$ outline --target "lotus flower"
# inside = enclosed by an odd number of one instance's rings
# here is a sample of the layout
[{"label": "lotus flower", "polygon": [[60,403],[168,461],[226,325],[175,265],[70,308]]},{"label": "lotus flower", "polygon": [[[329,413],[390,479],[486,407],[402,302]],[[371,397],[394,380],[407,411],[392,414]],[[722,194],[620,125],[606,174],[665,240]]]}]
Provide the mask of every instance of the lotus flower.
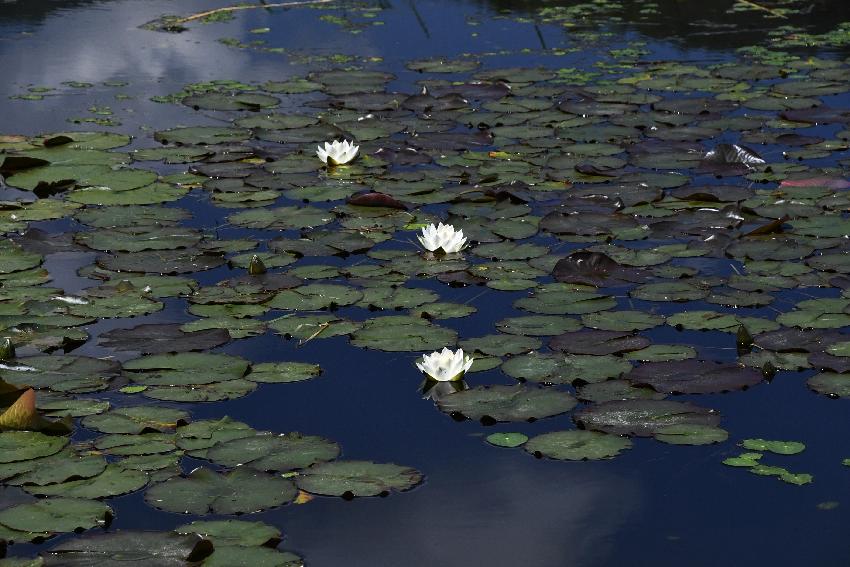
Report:
[{"label": "lotus flower", "polygon": [[317,155],[322,162],[329,166],[346,164],[354,159],[358,153],[359,147],[346,140],[341,142],[335,140],[333,143],[324,142],[324,149],[321,145],[317,147]]},{"label": "lotus flower", "polygon": [[419,370],[427,376],[436,381],[441,382],[460,380],[473,364],[473,358],[465,355],[462,349],[459,349],[455,352],[445,347],[442,351],[436,351],[428,355],[423,356],[422,362],[417,362],[416,365]]},{"label": "lotus flower", "polygon": [[445,225],[441,223],[437,226],[431,224],[422,228],[422,235],[416,235],[420,242],[425,249],[432,252],[437,252],[441,250],[445,253],[453,253],[461,251],[465,246],[467,239],[463,234],[463,230],[457,230],[451,225]]}]

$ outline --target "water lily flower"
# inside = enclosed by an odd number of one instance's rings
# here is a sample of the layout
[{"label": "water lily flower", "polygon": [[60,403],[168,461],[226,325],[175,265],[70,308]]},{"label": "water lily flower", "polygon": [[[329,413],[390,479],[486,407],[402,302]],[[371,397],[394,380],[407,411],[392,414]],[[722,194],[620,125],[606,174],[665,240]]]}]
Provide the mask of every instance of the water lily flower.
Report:
[{"label": "water lily flower", "polygon": [[453,253],[461,251],[465,247],[467,239],[463,234],[463,230],[457,230],[451,225],[440,223],[436,226],[432,224],[422,228],[422,234],[417,236],[420,242],[425,249],[432,252],[437,252],[441,250],[445,253]]},{"label": "water lily flower", "polygon": [[462,348],[455,351],[445,348],[441,351],[436,351],[428,355],[423,356],[422,362],[416,362],[417,368],[427,376],[436,381],[441,382],[460,380],[473,364],[473,358],[464,354]]},{"label": "water lily flower", "polygon": [[329,166],[346,164],[353,160],[358,153],[359,147],[352,142],[345,140],[342,143],[336,140],[332,143],[324,142],[324,149],[321,145],[317,147],[317,155],[322,162]]}]

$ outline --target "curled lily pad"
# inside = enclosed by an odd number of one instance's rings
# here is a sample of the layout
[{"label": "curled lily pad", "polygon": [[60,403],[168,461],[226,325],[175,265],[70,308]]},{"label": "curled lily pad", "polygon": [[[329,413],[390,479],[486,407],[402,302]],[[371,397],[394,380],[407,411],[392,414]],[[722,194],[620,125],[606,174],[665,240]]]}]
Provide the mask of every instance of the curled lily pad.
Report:
[{"label": "curled lily pad", "polygon": [[595,431],[573,430],[545,433],[532,438],[524,446],[526,451],[537,456],[546,457],[559,460],[596,460],[614,457],[624,450],[631,448],[632,442],[627,438]]},{"label": "curled lily pad", "polygon": [[318,464],[303,471],[295,479],[299,488],[311,493],[332,496],[352,497],[365,496],[376,496],[395,491],[405,491],[411,489],[423,480],[422,474],[414,469],[393,464],[376,463],[368,461],[346,461],[342,460]]},{"label": "curled lily pad", "polygon": [[563,413],[571,410],[578,403],[571,395],[551,388],[534,388],[493,385],[495,386],[481,386],[454,393],[438,400],[438,406],[444,412],[461,415],[471,419],[482,420],[486,422],[531,421]]}]

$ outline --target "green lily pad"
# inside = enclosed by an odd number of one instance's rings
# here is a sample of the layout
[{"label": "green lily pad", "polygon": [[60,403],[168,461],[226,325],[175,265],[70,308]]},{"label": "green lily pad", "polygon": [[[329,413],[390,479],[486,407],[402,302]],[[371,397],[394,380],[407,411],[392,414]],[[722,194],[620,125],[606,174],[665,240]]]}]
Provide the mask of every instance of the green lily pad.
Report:
[{"label": "green lily pad", "polygon": [[704,445],[723,442],[727,440],[728,436],[728,432],[718,427],[695,424],[677,424],[663,427],[658,429],[653,435],[656,440],[669,444],[680,445]]},{"label": "green lily pad", "polygon": [[320,366],[315,364],[298,362],[283,362],[279,363],[263,363],[252,366],[249,374],[246,379],[254,382],[265,383],[281,383],[296,382],[306,380],[317,377],[321,374],[322,370]]},{"label": "green lily pad", "polygon": [[101,502],[90,500],[74,498],[50,498],[30,503],[11,507],[0,511],[0,525],[14,530],[34,532],[70,532],[79,529],[88,529],[104,525],[112,515],[112,511],[109,506]]},{"label": "green lily pad", "polygon": [[106,413],[86,417],[81,423],[84,427],[106,433],[117,434],[121,433],[128,434],[138,434],[152,432],[166,432],[185,424],[189,419],[188,412],[173,409],[154,406],[132,406],[113,409]]},{"label": "green lily pad", "polygon": [[560,460],[596,460],[614,457],[624,450],[631,448],[632,442],[627,438],[595,431],[573,430],[546,433],[532,438],[525,445],[525,450],[533,455]]},{"label": "green lily pad", "polygon": [[488,422],[530,421],[564,413],[574,408],[577,402],[571,395],[551,388],[532,388],[495,385],[493,386],[480,386],[458,392],[442,398],[437,403],[439,408],[446,413],[462,415],[468,418]]},{"label": "green lily pad", "polygon": [[[288,480],[263,473],[255,470],[238,468],[229,473],[219,474],[207,468],[202,467],[194,470],[187,478],[175,477],[148,489],[145,495],[146,502],[157,508],[172,512],[197,515],[250,513],[276,507],[291,502],[297,494],[295,486]],[[2,523],[2,513],[0,513],[0,523]]]},{"label": "green lily pad", "polygon": [[213,542],[217,550],[219,545],[228,546],[261,546],[280,541],[282,535],[279,529],[266,523],[256,521],[252,522],[239,520],[219,520],[215,521],[197,521],[174,528],[176,533],[183,534],[196,534]]},{"label": "green lily pad", "polygon": [[294,469],[302,469],[319,462],[334,460],[339,455],[340,449],[336,443],[325,438],[297,433],[291,433],[280,435],[266,432],[248,437],[243,437],[219,443],[206,451],[206,458],[218,464],[230,467],[245,465],[258,470],[284,472]]},{"label": "green lily pad", "polygon": [[652,436],[661,428],[674,425],[697,425],[716,426],[720,420],[718,412],[687,403],[662,400],[627,400],[606,402],[589,406],[572,415],[575,422],[586,429],[622,435]]},{"label": "green lily pad", "polygon": [[376,496],[385,494],[391,491],[405,491],[411,489],[423,480],[422,474],[414,469],[393,464],[376,463],[368,461],[335,461],[318,464],[303,471],[295,478],[298,487],[310,493],[331,496],[353,497]]},{"label": "green lily pad", "polygon": [[362,327],[352,333],[351,342],[354,346],[387,351],[424,351],[441,349],[446,346],[455,344],[457,337],[456,333],[452,330],[432,324],[423,319],[405,316],[385,316],[365,321]]},{"label": "green lily pad", "polygon": [[499,447],[514,448],[522,445],[529,439],[526,435],[516,432],[502,432],[490,434],[486,437],[486,441],[491,444]]},{"label": "green lily pad", "polygon": [[82,567],[97,565],[107,567],[122,565],[177,567],[202,561],[213,553],[214,548],[211,542],[196,535],[180,535],[170,532],[135,531],[127,530],[110,533],[89,535],[64,541],[43,554],[46,566],[72,565]]},{"label": "green lily pad", "polygon": [[0,463],[10,463],[20,461],[25,461],[49,456],[59,452],[68,444],[68,439],[63,437],[49,436],[39,432],[21,431],[6,431],[0,433]]},{"label": "green lily pad", "polygon": [[793,441],[773,441],[761,439],[745,439],[742,443],[743,448],[753,451],[758,451],[763,452],[767,451],[783,455],[792,455],[800,453],[805,449],[805,444]]},{"label": "green lily pad", "polygon": [[148,478],[147,474],[141,471],[129,469],[110,463],[99,475],[80,480],[73,480],[60,483],[41,486],[23,486],[26,491],[39,496],[56,496],[86,499],[96,499],[121,495],[139,490],[147,484]]}]

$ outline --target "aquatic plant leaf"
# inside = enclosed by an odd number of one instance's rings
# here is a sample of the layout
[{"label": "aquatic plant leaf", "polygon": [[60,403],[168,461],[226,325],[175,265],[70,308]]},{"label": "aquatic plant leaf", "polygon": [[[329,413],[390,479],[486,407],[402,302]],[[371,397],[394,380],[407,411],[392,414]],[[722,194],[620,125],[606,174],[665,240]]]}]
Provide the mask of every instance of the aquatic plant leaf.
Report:
[{"label": "aquatic plant leaf", "polygon": [[650,388],[644,387],[636,386],[626,380],[618,379],[604,380],[606,381],[592,382],[583,384],[576,386],[576,396],[581,401],[598,403],[616,400],[641,399],[649,399],[658,400],[666,398],[665,394],[659,393]]},{"label": "aquatic plant leaf", "polygon": [[454,393],[438,400],[437,405],[443,412],[465,416],[470,419],[489,422],[531,421],[567,412],[574,408],[577,402],[571,395],[551,388],[532,388],[521,386],[510,386],[495,385],[491,386],[480,386]]},{"label": "aquatic plant leaf", "polygon": [[133,492],[142,488],[148,483],[148,475],[141,471],[123,468],[115,464],[110,464],[99,474],[89,478],[78,480],[72,480],[60,483],[41,486],[26,486],[22,487],[28,492],[40,496],[55,496],[86,499],[97,499],[116,496]]},{"label": "aquatic plant leaf", "polygon": [[247,466],[258,470],[284,472],[295,469],[305,468],[316,463],[335,459],[340,454],[340,447],[334,442],[318,436],[304,435],[296,432],[285,434],[274,434],[264,432],[248,437],[243,437],[218,443],[206,452],[206,458],[218,464],[230,467]]},{"label": "aquatic plant leaf", "polygon": [[597,330],[582,330],[574,332],[568,332],[553,338],[550,342],[551,348],[574,354],[601,355],[608,355],[640,350],[649,346],[651,342],[643,336],[635,335],[625,332]]},{"label": "aquatic plant leaf", "polygon": [[49,498],[31,503],[14,506],[0,511],[0,524],[10,529],[28,532],[70,532],[79,529],[88,529],[104,525],[112,515],[112,510],[104,503],[92,500],[72,498]]},{"label": "aquatic plant leaf", "polygon": [[627,438],[595,431],[574,430],[545,433],[532,438],[525,444],[524,449],[535,456],[544,457],[560,460],[597,460],[615,457],[624,450],[631,448],[632,442]]},{"label": "aquatic plant leaf", "polygon": [[581,324],[578,320],[568,317],[540,315],[538,316],[527,316],[506,318],[496,323],[497,329],[502,332],[514,335],[537,336],[559,335],[565,332],[581,330]]},{"label": "aquatic plant leaf", "polygon": [[499,447],[514,448],[522,445],[529,439],[526,435],[516,432],[502,432],[490,434],[486,437],[486,441],[491,444]]},{"label": "aquatic plant leaf", "polygon": [[53,547],[42,555],[45,566],[90,567],[97,565],[112,567],[119,564],[133,565],[149,567],[182,567],[188,564],[202,561],[210,556],[214,550],[212,543],[195,534],[189,535],[180,535],[170,532],[159,532],[124,530],[111,533],[87,535],[83,537],[67,540]]},{"label": "aquatic plant leaf", "polygon": [[842,374],[831,372],[824,372],[810,377],[807,381],[807,386],[815,392],[836,398],[850,398],[850,374]]},{"label": "aquatic plant leaf", "polygon": [[182,426],[177,429],[176,443],[179,448],[184,450],[191,456],[199,458],[205,458],[207,454],[207,449],[219,443],[238,438],[253,436],[256,432],[248,425],[225,416],[219,420],[201,420]]},{"label": "aquatic plant leaf", "polygon": [[216,545],[215,552],[203,562],[206,567],[300,567],[304,566],[304,560],[294,553],[287,551],[282,551],[268,547],[253,547],[222,545]]},{"label": "aquatic plant leaf", "polygon": [[764,377],[760,370],[743,367],[739,365],[689,359],[680,361],[644,363],[638,366],[626,375],[626,379],[638,385],[647,385],[661,393],[683,394],[716,393],[749,388],[763,381]]},{"label": "aquatic plant leaf", "polygon": [[621,435],[652,436],[661,428],[673,425],[697,425],[716,426],[721,419],[718,412],[688,403],[662,400],[626,400],[606,402],[589,406],[574,413],[573,420],[582,428]]},{"label": "aquatic plant leaf", "polygon": [[204,467],[196,469],[185,478],[175,477],[149,488],[145,494],[145,502],[157,508],[177,513],[197,515],[251,513],[279,506],[291,502],[297,494],[295,486],[288,480],[245,468],[238,468],[228,473],[221,474]]},{"label": "aquatic plant leaf", "polygon": [[299,473],[295,478],[298,487],[310,493],[330,496],[355,497],[378,496],[394,491],[399,492],[409,490],[422,482],[423,476],[418,470],[389,463],[376,463],[368,461],[352,461],[340,460],[315,465]]},{"label": "aquatic plant leaf", "polygon": [[151,406],[132,406],[116,408],[106,413],[86,417],[80,422],[84,427],[106,433],[138,434],[152,432],[167,432],[187,423],[189,419],[188,412],[174,409],[149,405]]},{"label": "aquatic plant leaf", "polygon": [[742,443],[743,448],[753,451],[766,452],[766,451],[784,455],[792,455],[800,453],[805,449],[805,444],[794,441],[778,441],[759,439],[745,439]]},{"label": "aquatic plant leaf", "polygon": [[728,437],[728,432],[718,427],[695,424],[677,424],[663,427],[659,429],[654,433],[653,437],[657,440],[665,443],[677,445],[705,445],[724,442]]},{"label": "aquatic plant leaf", "polygon": [[180,534],[196,534],[211,541],[216,547],[220,546],[262,546],[279,542],[282,538],[281,530],[271,525],[257,521],[231,520],[220,520],[206,521],[200,520],[176,527],[174,531]]},{"label": "aquatic plant leaf", "polygon": [[181,330],[179,324],[146,324],[127,329],[114,329],[99,335],[99,345],[122,351],[133,351],[145,354],[159,354],[192,351],[198,351],[211,349],[229,342],[231,337],[226,329],[212,329],[187,332]]},{"label": "aquatic plant leaf", "polygon": [[319,376],[322,372],[321,367],[317,364],[298,362],[281,362],[279,363],[264,363],[252,365],[250,373],[246,377],[247,380],[260,383],[282,383],[297,382],[311,379]]},{"label": "aquatic plant leaf", "polygon": [[405,316],[384,316],[365,321],[360,329],[353,332],[351,336],[351,344],[358,347],[389,351],[426,351],[440,349],[446,346],[455,344],[457,340],[457,334],[453,330],[432,324],[423,319]]}]

